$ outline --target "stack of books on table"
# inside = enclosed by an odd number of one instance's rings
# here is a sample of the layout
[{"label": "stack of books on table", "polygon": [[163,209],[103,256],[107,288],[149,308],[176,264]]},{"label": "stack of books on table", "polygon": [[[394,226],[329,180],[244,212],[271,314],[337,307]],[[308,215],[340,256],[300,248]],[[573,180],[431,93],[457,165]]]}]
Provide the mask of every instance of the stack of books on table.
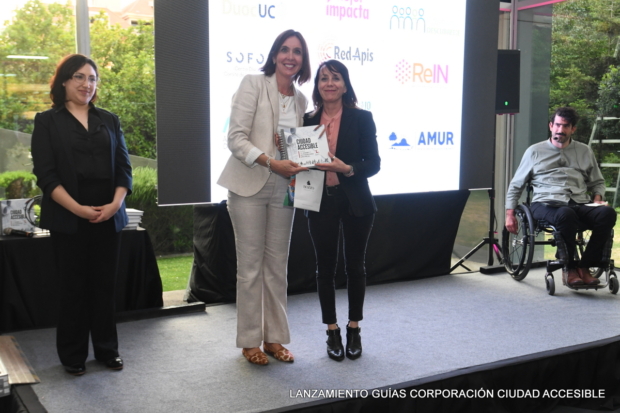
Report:
[{"label": "stack of books on table", "polygon": [[135,230],[139,228],[139,224],[141,223],[141,218],[143,214],[143,211],[138,210],[130,208],[127,208],[126,210],[128,217],[128,223],[124,229],[125,230]]}]

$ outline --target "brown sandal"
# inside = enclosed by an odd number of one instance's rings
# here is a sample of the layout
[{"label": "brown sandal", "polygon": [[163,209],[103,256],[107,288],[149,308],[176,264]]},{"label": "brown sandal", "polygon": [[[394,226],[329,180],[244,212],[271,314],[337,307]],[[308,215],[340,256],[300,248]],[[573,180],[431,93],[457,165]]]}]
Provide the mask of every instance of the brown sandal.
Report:
[{"label": "brown sandal", "polygon": [[291,363],[294,362],[294,357],[292,353],[287,349],[283,347],[275,352],[269,349],[267,345],[263,345],[263,349],[266,354],[271,356],[278,360],[283,362],[287,362]]},{"label": "brown sandal", "polygon": [[259,350],[258,352],[251,355],[244,349],[242,349],[242,353],[243,355],[250,363],[258,365],[267,365],[269,361],[265,353]]}]

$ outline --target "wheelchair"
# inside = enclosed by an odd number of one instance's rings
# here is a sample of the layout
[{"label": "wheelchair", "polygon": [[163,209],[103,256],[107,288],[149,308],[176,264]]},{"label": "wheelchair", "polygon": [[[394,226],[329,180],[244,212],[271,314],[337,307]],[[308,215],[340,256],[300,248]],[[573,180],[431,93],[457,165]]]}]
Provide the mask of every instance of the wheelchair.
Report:
[{"label": "wheelchair", "polygon": [[[502,237],[502,246],[503,262],[507,272],[517,281],[524,280],[532,265],[534,249],[535,245],[551,245],[559,249],[555,260],[547,260],[545,278],[547,293],[552,296],[555,292],[555,284],[553,272],[559,269],[567,270],[568,258],[564,240],[554,226],[543,220],[533,220],[529,206],[530,202],[531,188],[529,188],[526,202],[517,206],[515,210],[515,215],[518,225],[518,230],[516,235],[509,232],[504,227]],[[606,243],[604,256],[606,257],[604,267],[593,267],[589,269],[592,276],[598,278],[605,273],[605,281],[597,285],[579,285],[573,286],[567,285],[568,288],[573,290],[592,289],[596,290],[608,287],[612,294],[617,294],[620,285],[614,270],[614,263],[610,256],[613,244],[613,229],[611,236]],[[582,223],[578,223],[578,231],[576,237],[575,261],[579,261],[589,240],[590,231]],[[539,241],[535,240],[542,232],[553,235],[550,239]]]}]

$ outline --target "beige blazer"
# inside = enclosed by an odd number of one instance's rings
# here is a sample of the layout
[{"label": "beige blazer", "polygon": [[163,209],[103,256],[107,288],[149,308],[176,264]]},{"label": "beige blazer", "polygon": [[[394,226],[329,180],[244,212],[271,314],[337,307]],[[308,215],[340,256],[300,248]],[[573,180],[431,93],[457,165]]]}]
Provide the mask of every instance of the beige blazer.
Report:
[{"label": "beige blazer", "polygon": [[[262,189],[269,177],[269,173],[266,167],[258,165],[255,161],[262,153],[275,158],[277,149],[274,140],[279,120],[279,95],[275,75],[269,76],[262,75],[245,75],[237,91],[233,97],[228,136],[228,147],[232,153],[217,183],[238,195],[248,197],[256,194]],[[307,105],[307,98],[294,87],[294,95],[296,103],[297,127],[302,126],[304,113]]]}]

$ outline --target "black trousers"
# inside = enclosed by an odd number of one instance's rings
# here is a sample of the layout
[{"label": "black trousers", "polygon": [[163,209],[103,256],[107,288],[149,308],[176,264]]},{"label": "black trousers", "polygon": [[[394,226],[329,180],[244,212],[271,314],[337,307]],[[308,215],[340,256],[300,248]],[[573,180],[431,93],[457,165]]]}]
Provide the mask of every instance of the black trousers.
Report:
[{"label": "black trousers", "polygon": [[[120,232],[116,233],[113,219],[97,224],[92,224],[81,218],[77,234],[67,234],[51,231],[51,238],[56,257],[60,287],[60,308],[57,329],[57,350],[62,365],[73,365],[85,362],[88,356],[89,344],[89,334],[92,339],[95,359],[105,361],[118,356],[118,343],[115,318],[115,284],[120,245]],[[80,185],[81,204],[92,205],[102,205],[111,201],[109,196],[102,199],[101,189],[106,195],[110,185],[99,183],[94,186],[90,185],[87,191]]]},{"label": "black trousers", "polygon": [[339,239],[342,233],[344,248],[345,270],[347,277],[347,283],[349,306],[349,321],[359,321],[363,319],[363,307],[366,283],[365,256],[367,244],[374,220],[374,214],[361,217],[356,217],[350,214],[348,199],[341,189],[332,189],[329,196],[324,189],[320,212],[309,211],[307,215],[308,219],[309,230],[314,246],[317,264],[317,285],[322,314],[322,323],[327,324],[337,324],[335,296],[335,278],[337,266]]},{"label": "black trousers", "polygon": [[[566,245],[569,259],[569,267],[596,267],[608,261],[610,257],[603,256],[606,243],[611,234],[616,221],[617,214],[613,208],[606,206],[590,207],[571,201],[568,206],[558,207],[548,206],[543,203],[532,203],[531,208],[533,218],[545,220],[554,226],[561,234]],[[592,230],[591,237],[589,241],[579,264],[575,263],[576,235],[578,228],[578,220],[587,228]]]}]

